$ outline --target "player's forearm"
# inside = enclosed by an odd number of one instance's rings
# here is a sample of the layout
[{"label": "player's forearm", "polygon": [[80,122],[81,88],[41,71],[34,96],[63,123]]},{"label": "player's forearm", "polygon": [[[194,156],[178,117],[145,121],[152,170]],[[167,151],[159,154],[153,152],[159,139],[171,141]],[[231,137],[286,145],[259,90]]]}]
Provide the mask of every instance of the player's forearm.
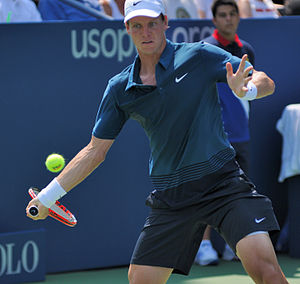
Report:
[{"label": "player's forearm", "polygon": [[257,97],[255,98],[260,98],[273,94],[275,90],[275,85],[274,81],[263,72],[259,71],[253,71],[252,80],[251,80],[255,85],[257,88]]},{"label": "player's forearm", "polygon": [[105,160],[106,154],[112,143],[108,143],[103,140],[103,144],[98,138],[96,142],[92,139],[90,143],[77,154],[68,164],[65,168],[59,175],[56,179],[66,192],[70,190],[86,178],[90,174]]},{"label": "player's forearm", "polygon": [[86,147],[79,152],[70,162],[60,174],[56,179],[66,192],[70,190],[78,184],[83,180],[92,172],[97,168],[99,164],[103,162],[104,159],[95,155],[89,148],[87,145]]}]

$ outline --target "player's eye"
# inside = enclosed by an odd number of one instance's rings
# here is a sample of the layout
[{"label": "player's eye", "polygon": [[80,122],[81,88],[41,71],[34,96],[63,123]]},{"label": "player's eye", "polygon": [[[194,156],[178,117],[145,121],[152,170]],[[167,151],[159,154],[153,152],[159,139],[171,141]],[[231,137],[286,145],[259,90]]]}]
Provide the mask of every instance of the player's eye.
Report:
[{"label": "player's eye", "polygon": [[150,22],[148,26],[150,27],[148,28],[153,28],[158,24],[155,22]]},{"label": "player's eye", "polygon": [[132,26],[132,28],[136,29],[140,29],[141,28],[141,24],[135,23],[133,23]]}]

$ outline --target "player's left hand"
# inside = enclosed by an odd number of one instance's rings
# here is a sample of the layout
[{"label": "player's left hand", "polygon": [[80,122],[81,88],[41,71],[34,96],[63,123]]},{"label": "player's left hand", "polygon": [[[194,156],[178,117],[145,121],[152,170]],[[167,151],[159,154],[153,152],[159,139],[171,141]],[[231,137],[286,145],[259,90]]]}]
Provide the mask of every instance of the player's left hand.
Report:
[{"label": "player's left hand", "polygon": [[245,69],[246,63],[248,56],[245,54],[242,58],[240,64],[236,73],[233,73],[233,68],[231,63],[229,62],[226,63],[227,77],[227,82],[229,86],[236,95],[241,98],[245,96],[245,95],[248,90],[247,86],[248,82],[252,79],[252,76],[249,76],[250,71],[253,70],[253,66],[250,66]]}]

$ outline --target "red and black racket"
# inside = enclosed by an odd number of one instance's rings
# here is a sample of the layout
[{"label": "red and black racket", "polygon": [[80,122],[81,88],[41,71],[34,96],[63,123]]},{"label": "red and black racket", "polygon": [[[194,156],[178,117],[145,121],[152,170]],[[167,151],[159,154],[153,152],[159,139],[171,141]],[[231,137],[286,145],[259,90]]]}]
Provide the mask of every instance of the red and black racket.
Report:
[{"label": "red and black racket", "polygon": [[[64,206],[58,201],[56,201],[56,203],[49,208],[49,216],[59,221],[68,226],[73,227],[77,224],[77,221],[74,215]],[[28,191],[28,192],[32,199],[33,199],[37,196],[40,191],[38,188],[31,187]],[[35,206],[31,206],[29,209],[29,213],[33,216],[37,216],[39,212],[38,213],[38,208]]]}]

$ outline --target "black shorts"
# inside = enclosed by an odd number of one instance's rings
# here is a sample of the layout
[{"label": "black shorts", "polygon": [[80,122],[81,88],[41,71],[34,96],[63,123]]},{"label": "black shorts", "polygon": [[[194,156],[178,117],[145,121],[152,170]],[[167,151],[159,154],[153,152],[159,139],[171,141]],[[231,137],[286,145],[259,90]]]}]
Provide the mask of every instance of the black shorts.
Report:
[{"label": "black shorts", "polygon": [[267,231],[280,230],[272,207],[271,201],[266,197],[257,193],[253,185],[243,175],[228,178],[224,180],[216,187],[207,192],[199,202],[185,207],[176,209],[168,208],[152,208],[135,247],[131,261],[132,264],[156,266],[174,268],[173,272],[187,275],[189,272],[200,244],[207,224],[215,228],[235,252],[237,242],[249,234],[258,231]]}]

